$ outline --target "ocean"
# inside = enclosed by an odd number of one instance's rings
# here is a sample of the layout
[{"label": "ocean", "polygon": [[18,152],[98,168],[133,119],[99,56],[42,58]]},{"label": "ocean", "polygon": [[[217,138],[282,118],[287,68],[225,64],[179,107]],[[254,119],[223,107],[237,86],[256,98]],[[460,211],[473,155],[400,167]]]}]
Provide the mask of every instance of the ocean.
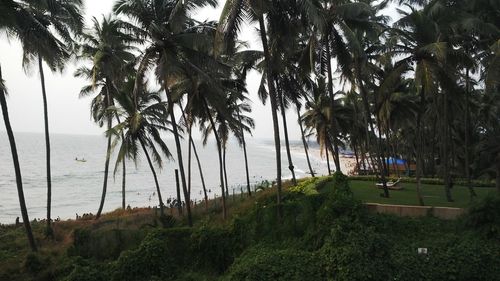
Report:
[{"label": "ocean", "polygon": [[[104,136],[73,135],[52,134],[51,138],[52,156],[52,218],[69,219],[84,213],[96,213],[100,202],[104,172],[104,166],[106,150],[106,140]],[[43,219],[46,214],[46,168],[44,135],[36,133],[15,133],[25,193],[30,219]],[[0,223],[14,223],[16,218],[21,216],[9,143],[5,132],[0,132]],[[142,153],[137,162],[127,161],[126,203],[132,207],[145,207],[157,205],[156,191],[151,171]],[[276,178],[274,144],[272,140],[248,138],[247,145],[250,179],[253,184]],[[195,141],[203,168],[206,183],[210,198],[220,195],[218,155],[215,142],[210,142],[204,147],[200,141]],[[229,191],[237,193],[246,187],[246,180],[243,151],[235,141],[230,141],[226,156]],[[114,177],[113,172],[116,159],[114,155],[111,160],[108,190],[103,211],[111,211],[121,207],[121,167]],[[165,161],[162,169],[156,168],[164,201],[176,196],[174,171],[178,166],[174,159]],[[297,178],[309,176],[307,162],[301,141],[292,141],[291,148]],[[317,145],[311,144],[310,153],[313,168],[319,175],[327,173],[326,160],[321,158]],[[202,199],[202,187],[196,161],[193,155],[192,170],[192,200]],[[284,146],[282,149],[283,178],[291,178]],[[182,139],[185,166],[187,167],[187,141]],[[173,139],[165,139],[171,151],[175,156],[175,144]],[[88,162],[77,162],[74,158],[83,158]]]}]

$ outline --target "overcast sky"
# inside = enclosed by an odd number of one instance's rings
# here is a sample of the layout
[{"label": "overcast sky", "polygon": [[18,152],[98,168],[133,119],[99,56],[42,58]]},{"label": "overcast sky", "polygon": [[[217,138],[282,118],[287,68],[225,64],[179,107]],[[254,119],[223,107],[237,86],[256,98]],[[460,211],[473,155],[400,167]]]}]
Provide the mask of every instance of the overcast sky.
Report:
[{"label": "overcast sky", "polygon": [[[34,67],[26,73],[21,66],[22,58],[22,50],[20,44],[13,39],[9,42],[4,36],[0,36],[0,61],[2,69],[3,78],[6,82],[9,94],[8,103],[12,127],[15,132],[43,132],[43,111],[41,89],[38,68]],[[49,112],[49,120],[51,133],[66,134],[77,134],[94,135],[103,134],[103,130],[93,123],[90,117],[90,98],[79,99],[78,94],[82,86],[88,83],[72,76],[79,62],[71,62],[63,73],[52,73],[45,67],[45,73]],[[248,88],[252,101],[253,111],[251,115],[256,120],[256,128],[253,135],[258,138],[272,138],[273,133],[270,106],[262,106],[256,95],[260,81],[260,75],[253,71],[248,78]],[[94,16],[99,18],[110,13],[114,0],[86,0],[86,16],[87,22]],[[248,26],[242,30],[240,37],[250,43],[251,48],[260,49],[261,45],[255,27]],[[199,20],[218,20],[222,8],[221,4],[217,9],[207,8],[200,10],[194,17]],[[297,118],[295,113],[292,111],[288,113],[290,139],[300,139],[300,132],[298,125],[294,122]],[[0,131],[5,132],[4,123],[0,121]]]}]

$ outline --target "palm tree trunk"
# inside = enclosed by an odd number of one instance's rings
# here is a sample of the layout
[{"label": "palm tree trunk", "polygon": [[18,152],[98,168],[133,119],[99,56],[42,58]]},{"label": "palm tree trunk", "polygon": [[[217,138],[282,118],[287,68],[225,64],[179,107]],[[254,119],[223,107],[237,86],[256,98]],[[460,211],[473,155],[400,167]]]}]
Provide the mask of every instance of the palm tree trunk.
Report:
[{"label": "palm tree trunk", "polygon": [[226,159],[226,146],[227,145],[223,144],[223,168],[225,184],[226,193],[226,197],[229,198],[229,194],[228,183],[227,176]]},{"label": "palm tree trunk", "polygon": [[208,208],[208,198],[206,186],[203,173],[202,167],[197,151],[196,147],[192,138],[191,136],[190,140],[191,146],[192,146],[195,157],[196,158],[199,171],[203,189],[205,201],[205,207]]},{"label": "palm tree trunk", "polygon": [[264,20],[264,16],[261,14],[258,19],[259,21],[260,35],[263,47],[266,66],[266,72],[270,98],[273,124],[274,134],[275,147],[276,159],[276,171],[277,195],[278,215],[281,219],[282,216],[281,207],[282,190],[281,167],[281,145],[280,140],[279,125],[277,113],[278,106],[277,105],[277,98],[275,89],[273,81],[274,81],[272,71],[272,62],[267,39],[266,28]]},{"label": "palm tree trunk", "polygon": [[168,108],[172,125],[174,138],[176,145],[177,157],[181,180],[184,196],[186,203],[186,209],[188,217],[188,222],[189,226],[193,226],[192,219],[191,209],[190,202],[190,195],[187,189],[186,179],[185,174],[183,162],[182,151],[177,125],[174,109],[174,104],[172,99],[171,94],[168,89],[167,85],[165,85],[165,93],[167,98]]},{"label": "palm tree trunk", "polygon": [[[111,154],[111,139],[112,137],[110,133],[108,136],[107,148],[106,153],[105,168],[104,175],[103,186],[100,204],[96,216],[96,220],[100,218],[104,205],[107,189],[108,180],[109,166]],[[106,105],[106,107],[108,107],[112,104],[111,99],[111,94],[109,88],[109,86],[107,86]],[[107,116],[108,121],[107,128],[108,132],[112,127],[112,118],[111,116]],[[109,81],[105,84],[109,85]]]},{"label": "palm tree trunk", "polygon": [[[362,97],[363,104],[365,112],[365,117],[369,126],[370,130],[375,134],[374,126],[370,116],[371,116],[370,105],[369,105],[367,93],[362,80],[360,71],[360,67],[361,66],[357,65],[356,70],[357,74],[357,78]],[[383,169],[384,166],[381,159],[381,140],[377,140],[378,145],[375,145],[377,151],[376,152],[377,163],[378,169],[381,179],[383,185],[384,197],[389,198],[389,191],[387,187],[386,179],[385,175],[386,173]],[[369,132],[367,136],[369,142]],[[359,62],[355,63],[359,65]]]},{"label": "palm tree trunk", "polygon": [[331,127],[332,125],[333,138],[334,138],[332,142],[334,151],[332,153],[332,158],[333,156],[337,172],[341,172],[340,162],[339,157],[339,149],[336,141],[337,135],[337,129],[335,125],[335,115],[334,108],[335,100],[334,102],[333,81],[331,61],[331,54],[328,34],[326,39],[327,49],[327,62],[328,84],[328,88],[331,105],[331,114],[332,122]]},{"label": "palm tree trunk", "polygon": [[[206,186],[202,167],[197,151],[194,141],[192,137],[192,123],[191,118],[188,118],[186,113],[185,112],[183,107],[181,105],[181,109],[183,117],[187,125],[188,123],[189,125],[189,148],[193,150],[195,157],[197,161],[198,168],[200,175],[205,201],[205,207],[208,208],[208,198]],[[187,173],[189,174],[189,186],[188,190],[191,195],[191,173]],[[191,156],[188,157],[191,158]],[[190,167],[190,165],[187,166]]]},{"label": "palm tree trunk", "polygon": [[500,195],[500,153],[498,153],[496,159],[496,188],[499,195]]},{"label": "palm tree trunk", "polygon": [[49,237],[53,237],[53,231],[51,225],[51,198],[52,194],[51,177],[51,154],[50,139],[48,117],[48,105],[46,91],[44,74],[43,67],[43,62],[41,56],[39,56],[38,60],[42,92],[44,115],[44,126],[45,134],[46,156],[46,170],[47,192],[47,206],[46,235]]},{"label": "palm tree trunk", "polygon": [[417,121],[416,132],[418,141],[416,147],[417,145],[416,152],[416,180],[417,184],[416,186],[417,194],[417,198],[420,205],[423,206],[425,205],[423,199],[421,191],[421,182],[423,163],[423,159],[422,159],[424,140],[423,142],[422,122],[424,110],[425,95],[422,89],[421,91],[420,96],[420,103],[417,115]]},{"label": "palm tree trunk", "polygon": [[[101,199],[98,211],[96,215],[96,219],[99,219],[102,213],[103,208],[107,191],[109,167],[111,152],[111,135],[108,136],[106,155],[105,166],[103,185]],[[111,117],[108,117],[108,131],[111,129],[112,125]]]},{"label": "palm tree trunk", "polygon": [[[247,192],[250,197],[252,196],[250,184],[249,170],[248,161],[247,151],[246,146],[245,133],[243,129],[243,127],[241,127],[241,140],[244,154],[244,158],[246,175],[247,188]],[[239,111],[237,111],[238,119],[239,119],[239,123],[242,124],[241,116],[240,115]]]},{"label": "palm tree trunk", "polygon": [[445,194],[448,202],[454,202],[451,195],[450,168],[450,164],[449,149],[450,143],[449,132],[448,107],[448,103],[447,94],[445,90],[443,93],[443,116],[442,120],[443,132],[444,133],[442,142],[443,144],[443,158],[442,162],[444,162],[444,176]]},{"label": "palm tree trunk", "polygon": [[164,216],[164,206],[161,194],[161,192],[157,176],[152,162],[148,152],[142,139],[139,139],[141,146],[142,147],[149,165],[153,175],[158,196],[159,203],[161,216]]},{"label": "palm tree trunk", "polygon": [[[294,186],[297,185],[296,175],[295,175],[293,162],[292,160],[289,141],[287,122],[286,117],[286,113],[283,99],[284,99],[283,95],[281,91],[278,91],[280,108],[281,113],[284,132],[285,142],[288,161],[289,165],[289,169],[292,175],[292,182]],[[277,85],[279,85],[277,81],[276,80]]]},{"label": "palm tree trunk", "polygon": [[[125,210],[126,208],[126,161],[125,156],[122,161],[122,209]],[[118,114],[115,113],[115,117],[119,125],[121,122],[121,121],[118,115]],[[123,142],[126,139],[122,131],[121,133],[121,138]]]},{"label": "palm tree trunk", "polygon": [[467,185],[470,195],[472,201],[477,195],[473,187],[472,182],[472,178],[470,168],[470,129],[471,125],[470,116],[470,106],[469,102],[470,90],[470,70],[468,67],[466,70],[466,90],[465,95],[466,93],[465,100],[465,140],[465,172],[467,180]]},{"label": "palm tree trunk", "polygon": [[203,101],[205,105],[205,108],[211,124],[216,141],[218,153],[219,161],[219,171],[220,183],[222,195],[222,203],[223,219],[225,220],[227,217],[226,200],[224,184],[224,180],[223,163],[221,147],[221,141],[217,132],[216,128],[215,123],[209,109],[208,104],[205,99]]},{"label": "palm tree trunk", "polygon": [[[188,127],[188,177],[187,181],[188,187],[188,191],[191,195],[192,177],[192,168],[191,170],[192,164],[192,148],[191,144],[192,136],[192,126],[190,122],[185,118],[184,113],[183,114],[184,118]],[[182,108],[182,104],[180,107]]]},{"label": "palm tree trunk", "polygon": [[[6,99],[6,94],[4,89],[0,88],[0,105],[2,110],[4,122],[10,145],[11,152],[13,161],[16,180],[18,194],[21,212],[26,233],[30,247],[33,252],[37,252],[37,247],[34,238],[31,227],[27,209],[24,195],[22,179],[21,171],[19,162],[16,144],[9,117],[7,104]],[[1,66],[0,68],[0,82],[2,80]]]},{"label": "palm tree trunk", "polygon": [[325,150],[327,165],[328,171],[328,175],[331,175],[331,169],[330,165],[329,156],[328,145],[325,145]]},{"label": "palm tree trunk", "polygon": [[308,166],[310,173],[312,177],[315,177],[314,171],[313,171],[309,156],[308,149],[307,141],[306,140],[300,114],[300,109],[298,105],[296,105],[297,112],[298,122],[300,128],[302,141],[303,143],[304,148]]}]

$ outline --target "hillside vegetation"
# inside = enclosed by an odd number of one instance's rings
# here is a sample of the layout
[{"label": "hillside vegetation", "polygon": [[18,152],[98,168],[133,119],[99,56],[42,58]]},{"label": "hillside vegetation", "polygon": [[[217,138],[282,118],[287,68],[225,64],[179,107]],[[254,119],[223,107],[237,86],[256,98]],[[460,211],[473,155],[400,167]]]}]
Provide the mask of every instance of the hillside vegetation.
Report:
[{"label": "hillside vegetation", "polygon": [[[0,227],[0,280],[128,281],[175,280],[347,280],[500,280],[500,198],[489,196],[472,206],[464,217],[456,221],[444,221],[431,217],[416,219],[372,214],[354,197],[346,177],[336,173],[333,177],[310,179],[301,182],[298,186],[286,190],[281,208],[275,204],[275,189],[267,189],[250,198],[234,198],[230,210],[231,220],[222,222],[219,209],[210,209],[208,214],[194,213],[195,226],[190,229],[183,219],[171,217],[160,220],[152,210],[142,209],[119,211],[104,215],[99,221],[87,220],[58,222],[54,224],[55,241],[43,240],[43,223],[34,223],[34,230],[41,246],[39,253],[29,253],[22,227],[8,226]],[[418,254],[417,248],[428,248],[428,254]]]}]

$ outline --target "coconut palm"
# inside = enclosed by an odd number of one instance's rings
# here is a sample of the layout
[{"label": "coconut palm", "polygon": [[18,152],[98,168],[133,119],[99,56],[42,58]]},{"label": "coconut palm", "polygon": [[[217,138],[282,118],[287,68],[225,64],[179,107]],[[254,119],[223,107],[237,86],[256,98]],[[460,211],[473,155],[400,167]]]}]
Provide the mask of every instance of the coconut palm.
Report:
[{"label": "coconut palm", "polygon": [[[42,39],[46,39],[51,37],[46,28],[43,27],[33,15],[26,10],[24,6],[15,1],[5,0],[0,3],[0,31],[5,31],[7,35],[15,38],[22,42],[28,41],[29,35],[34,34]],[[18,194],[22,218],[29,244],[32,251],[37,251],[37,247],[35,241],[32,231],[28,213],[25,200],[20,166],[15,139],[9,117],[6,97],[7,95],[7,88],[1,74],[1,67],[0,70],[0,104],[12,154]]]},{"label": "coconut palm", "polygon": [[53,236],[51,225],[51,196],[52,192],[51,169],[51,155],[49,129],[47,98],[43,62],[47,64],[52,71],[61,70],[70,55],[70,49],[74,42],[73,36],[81,33],[83,26],[83,18],[82,14],[83,4],[83,0],[56,0],[50,1],[44,0],[40,1],[34,0],[23,0],[19,2],[29,14],[36,20],[40,27],[47,31],[42,35],[35,33],[28,29],[24,30],[21,42],[23,49],[23,65],[26,69],[30,64],[37,62],[40,75],[44,113],[44,124],[46,151],[46,170],[47,192],[47,227],[46,232],[48,236]]},{"label": "coconut palm", "polygon": [[141,86],[142,92],[134,92],[135,79],[133,78],[127,81],[119,93],[115,94],[116,106],[111,107],[110,110],[115,111],[124,121],[119,123],[106,133],[117,137],[113,146],[120,142],[115,167],[115,171],[125,158],[131,159],[136,163],[141,149],[142,149],[154,178],[161,216],[165,216],[164,207],[161,191],[157,175],[155,170],[154,163],[161,169],[163,164],[162,155],[168,159],[172,158],[170,151],[161,137],[162,132],[172,132],[169,121],[167,121],[168,113],[167,108],[167,104],[161,100],[161,93],[148,91],[146,82]]},{"label": "coconut palm", "polygon": [[[120,123],[119,117],[112,112],[107,110],[110,106],[114,105],[114,95],[119,92],[119,85],[129,70],[131,64],[135,62],[135,56],[133,52],[137,49],[131,45],[140,42],[136,37],[141,31],[131,24],[115,18],[107,16],[102,18],[101,23],[94,17],[92,29],[84,33],[82,36],[84,42],[79,46],[79,58],[92,63],[91,68],[84,66],[76,71],[75,76],[89,80],[92,83],[82,88],[80,95],[82,97],[97,93],[92,101],[91,108],[92,118],[102,127],[107,122],[107,130],[111,129],[113,118],[116,118],[118,123]],[[108,135],[102,195],[96,218],[99,218],[103,210],[107,189],[109,166],[111,154],[111,136]],[[122,166],[122,207],[125,208],[125,179],[126,171],[124,162]]]},{"label": "coconut palm", "polygon": [[281,146],[278,117],[277,113],[278,109],[278,97],[275,85],[275,73],[273,67],[273,62],[271,55],[265,18],[271,16],[272,4],[268,1],[259,1],[255,2],[246,0],[237,0],[235,1],[227,1],[223,9],[220,19],[216,41],[216,53],[233,53],[236,42],[237,33],[245,17],[249,18],[258,23],[259,29],[259,33],[262,44],[264,56],[264,69],[263,78],[267,83],[267,90],[269,94],[271,107],[274,136],[276,160],[276,178],[277,194],[278,214],[281,218],[282,183],[281,168]]},{"label": "coconut palm", "polygon": [[[191,19],[189,15],[198,8],[206,6],[215,6],[218,2],[214,0],[188,1],[178,0],[163,1],[159,0],[118,0],[113,7],[115,12],[129,17],[137,23],[143,31],[149,43],[141,58],[138,74],[139,78],[143,77],[151,66],[155,66],[155,72],[158,82],[162,86],[167,98],[176,146],[177,156],[183,191],[188,203],[189,196],[183,162],[182,151],[176,118],[173,108],[176,102],[172,96],[171,87],[181,73],[204,73],[205,66],[200,64],[211,65],[208,69],[212,68],[219,69],[218,64],[206,50],[208,46],[212,46],[213,36],[202,31],[204,26]],[[192,224],[190,204],[186,204],[189,224]]]}]

